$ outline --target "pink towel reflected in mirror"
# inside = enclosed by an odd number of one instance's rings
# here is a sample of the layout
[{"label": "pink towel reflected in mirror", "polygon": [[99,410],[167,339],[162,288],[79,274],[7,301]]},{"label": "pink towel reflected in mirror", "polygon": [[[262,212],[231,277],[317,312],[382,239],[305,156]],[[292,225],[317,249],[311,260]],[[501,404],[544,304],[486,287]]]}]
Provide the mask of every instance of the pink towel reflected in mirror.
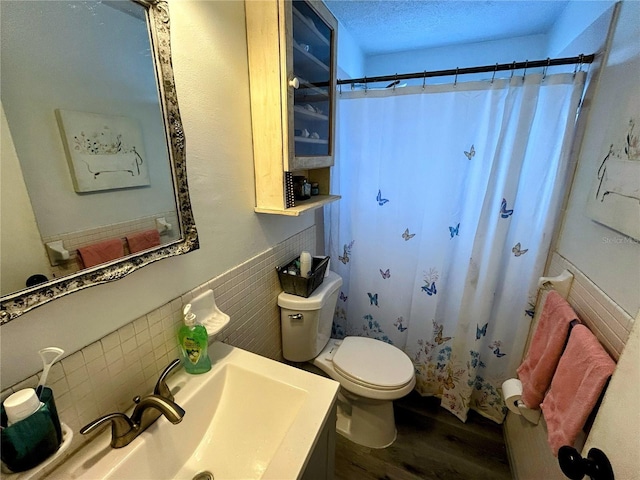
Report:
[{"label": "pink towel reflected in mirror", "polygon": [[124,248],[122,240],[118,238],[116,238],[79,248],[78,253],[83,268],[88,268],[120,258],[124,256]]},{"label": "pink towel reflected in mirror", "polygon": [[152,229],[133,234],[126,237],[130,253],[136,253],[160,245],[160,236],[157,229]]}]

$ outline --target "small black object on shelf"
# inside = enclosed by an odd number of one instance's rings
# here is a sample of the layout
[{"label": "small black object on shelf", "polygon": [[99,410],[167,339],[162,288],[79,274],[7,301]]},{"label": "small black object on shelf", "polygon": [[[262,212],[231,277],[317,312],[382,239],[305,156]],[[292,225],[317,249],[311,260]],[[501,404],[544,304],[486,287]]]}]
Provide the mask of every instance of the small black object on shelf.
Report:
[{"label": "small black object on shelf", "polygon": [[306,177],[305,176],[293,176],[293,191],[295,200],[308,200],[311,196],[311,184],[309,184]]},{"label": "small black object on shelf", "polygon": [[600,450],[596,448],[591,448],[588,453],[587,458],[583,458],[579,452],[574,448],[570,446],[561,446],[558,452],[558,460],[562,471],[566,476],[572,480],[581,480],[586,474],[593,480],[614,480],[614,474],[610,463],[606,455]]}]

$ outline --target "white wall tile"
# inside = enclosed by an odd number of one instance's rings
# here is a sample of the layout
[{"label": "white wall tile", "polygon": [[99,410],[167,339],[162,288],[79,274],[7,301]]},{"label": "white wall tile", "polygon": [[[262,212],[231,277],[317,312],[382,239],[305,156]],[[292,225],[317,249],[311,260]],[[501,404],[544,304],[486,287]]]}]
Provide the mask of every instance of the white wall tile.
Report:
[{"label": "white wall tile", "polygon": [[147,320],[147,316],[146,315],[134,320],[133,325],[135,332],[136,335],[138,335],[147,331],[148,331],[149,325]]},{"label": "white wall tile", "polygon": [[78,351],[69,356],[65,358],[61,361],[65,375],[69,375],[71,374],[80,368],[85,366],[85,360],[82,352]]},{"label": "white wall tile", "polygon": [[118,329],[118,331],[119,337],[121,342],[131,339],[135,337],[135,330],[133,324],[128,324]]},{"label": "white wall tile", "polygon": [[546,276],[560,275],[566,269],[572,273],[574,277],[568,300],[584,324],[591,330],[614,360],[618,360],[633,324],[633,317],[622,309],[581,271],[573,264],[557,253],[554,252]]},{"label": "white wall tile", "polygon": [[105,352],[112,350],[120,345],[120,340],[118,332],[116,331],[104,337],[100,340],[102,347]]}]

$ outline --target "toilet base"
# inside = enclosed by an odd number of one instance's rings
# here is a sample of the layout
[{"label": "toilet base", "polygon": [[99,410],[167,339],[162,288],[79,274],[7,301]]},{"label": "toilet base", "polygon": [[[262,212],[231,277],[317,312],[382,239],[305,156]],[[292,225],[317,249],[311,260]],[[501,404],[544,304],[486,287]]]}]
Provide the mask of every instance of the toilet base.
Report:
[{"label": "toilet base", "polygon": [[397,435],[392,400],[374,400],[361,397],[352,394],[341,387],[338,394],[336,431],[340,434],[353,442],[366,447],[379,449],[389,447],[395,440]]}]

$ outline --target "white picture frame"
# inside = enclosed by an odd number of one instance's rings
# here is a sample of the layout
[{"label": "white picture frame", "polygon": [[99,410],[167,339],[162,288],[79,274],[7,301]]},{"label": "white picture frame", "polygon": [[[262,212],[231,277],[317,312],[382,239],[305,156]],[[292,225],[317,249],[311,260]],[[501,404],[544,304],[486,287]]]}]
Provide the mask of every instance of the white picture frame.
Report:
[{"label": "white picture frame", "polygon": [[56,112],[63,140],[64,146],[75,191],[80,193],[146,186],[150,185],[150,181],[141,128],[136,120],[125,117],[57,109]]}]

